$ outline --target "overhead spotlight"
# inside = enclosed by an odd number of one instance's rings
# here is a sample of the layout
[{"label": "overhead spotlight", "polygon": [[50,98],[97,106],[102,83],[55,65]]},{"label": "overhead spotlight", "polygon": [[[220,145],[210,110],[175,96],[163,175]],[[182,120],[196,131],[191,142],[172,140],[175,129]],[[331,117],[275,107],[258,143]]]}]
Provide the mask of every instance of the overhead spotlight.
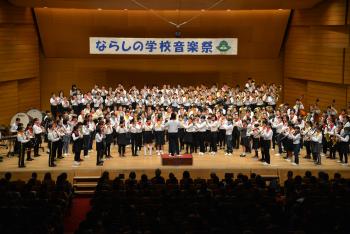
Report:
[{"label": "overhead spotlight", "polygon": [[97,8],[98,11],[101,11],[103,9],[101,8]]},{"label": "overhead spotlight", "polygon": [[125,8],[124,11],[127,11],[129,9]]},{"label": "overhead spotlight", "polygon": [[206,11],[204,10],[206,9],[201,9],[202,12]]},{"label": "overhead spotlight", "polygon": [[229,12],[232,10],[230,9],[225,10]]}]

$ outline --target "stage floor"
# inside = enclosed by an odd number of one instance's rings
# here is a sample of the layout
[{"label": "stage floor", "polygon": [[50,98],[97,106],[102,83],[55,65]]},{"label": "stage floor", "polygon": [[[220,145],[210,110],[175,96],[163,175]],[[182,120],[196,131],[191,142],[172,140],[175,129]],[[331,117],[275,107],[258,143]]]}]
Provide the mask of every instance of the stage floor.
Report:
[{"label": "stage floor", "polygon": [[304,150],[301,151],[300,166],[294,166],[279,156],[274,155],[275,151],[271,150],[271,166],[266,166],[256,159],[252,158],[253,154],[248,155],[245,157],[240,157],[241,149],[235,150],[233,156],[225,156],[223,150],[220,150],[215,156],[208,154],[203,155],[193,154],[193,166],[161,166],[161,157],[156,155],[154,151],[153,156],[143,156],[143,150],[139,152],[140,156],[136,157],[131,156],[130,147],[126,147],[126,157],[118,157],[117,148],[113,146],[112,153],[113,158],[105,161],[103,166],[96,166],[96,151],[92,151],[87,158],[82,157],[84,160],[79,167],[73,167],[73,155],[67,156],[66,158],[56,161],[57,167],[52,168],[48,167],[48,154],[41,152],[41,156],[30,162],[26,161],[26,168],[18,168],[18,158],[14,157],[10,158],[4,157],[4,161],[0,163],[0,177],[6,172],[13,172],[13,179],[29,179],[31,172],[37,172],[41,179],[46,172],[52,172],[54,179],[59,174],[66,171],[70,180],[75,176],[98,176],[104,171],[109,171],[111,178],[124,173],[126,178],[131,171],[136,171],[138,179],[143,173],[151,177],[154,175],[154,170],[158,168],[162,169],[162,175],[167,178],[169,172],[173,172],[180,179],[184,170],[189,170],[193,178],[199,177],[204,178],[208,178],[211,172],[215,172],[221,179],[226,172],[234,173],[236,177],[237,173],[249,174],[253,172],[261,175],[280,176],[280,181],[284,181],[288,170],[293,170],[295,175],[303,175],[307,169],[315,174],[320,171],[328,172],[332,178],[335,172],[340,172],[345,178],[350,178],[350,167],[341,165],[334,160],[326,159],[326,157],[322,157],[322,165],[317,166],[310,160],[302,158],[305,154]]}]

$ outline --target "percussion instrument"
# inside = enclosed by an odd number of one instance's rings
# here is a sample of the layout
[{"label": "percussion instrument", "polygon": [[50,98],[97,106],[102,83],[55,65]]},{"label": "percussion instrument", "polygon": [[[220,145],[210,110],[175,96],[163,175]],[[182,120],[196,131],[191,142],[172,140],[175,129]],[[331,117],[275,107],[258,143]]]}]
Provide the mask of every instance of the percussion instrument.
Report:
[{"label": "percussion instrument", "polygon": [[27,115],[32,119],[33,119],[37,118],[41,123],[43,119],[43,115],[42,112],[36,109],[31,109],[27,111]]},{"label": "percussion instrument", "polygon": [[30,117],[25,113],[20,112],[20,113],[15,114],[11,119],[10,125],[12,126],[13,122],[14,124],[16,120],[16,118],[19,118],[21,123],[22,123],[24,127],[27,126],[27,125],[30,121]]}]

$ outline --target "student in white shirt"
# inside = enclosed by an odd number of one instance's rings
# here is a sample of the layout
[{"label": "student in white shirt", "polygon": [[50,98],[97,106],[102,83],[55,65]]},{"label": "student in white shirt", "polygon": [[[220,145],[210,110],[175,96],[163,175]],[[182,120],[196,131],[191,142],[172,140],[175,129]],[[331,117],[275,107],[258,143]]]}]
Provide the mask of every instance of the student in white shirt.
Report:
[{"label": "student in white shirt", "polygon": [[294,128],[294,132],[292,132],[291,131],[290,136],[293,142],[293,147],[294,161],[293,165],[299,165],[299,160],[300,146],[301,136],[300,132],[300,128],[299,126],[295,126]]},{"label": "student in white shirt", "polygon": [[205,153],[205,145],[204,140],[205,142],[205,136],[207,128],[207,125],[205,119],[205,117],[204,114],[196,124],[197,130],[198,130],[199,144],[200,150],[199,155],[204,155]]},{"label": "student in white shirt", "polygon": [[321,165],[321,155],[320,155],[322,147],[322,135],[320,127],[317,127],[314,134],[311,136],[312,146],[311,148],[312,150],[313,157],[315,161],[316,166],[317,165]]},{"label": "student in white shirt", "polygon": [[169,152],[172,156],[179,155],[180,151],[179,149],[178,134],[178,129],[180,126],[179,120],[178,122],[176,119],[176,113],[172,112],[174,113],[171,113],[171,116],[169,121],[165,123],[164,127],[168,130],[169,146]]},{"label": "student in white shirt", "polygon": [[261,135],[262,139],[262,148],[261,146],[262,152],[261,151],[262,155],[263,164],[266,165],[270,165],[270,150],[271,142],[273,134],[270,123],[264,123],[266,124],[262,131]]},{"label": "student in white shirt", "polygon": [[98,128],[96,131],[95,139],[96,143],[97,158],[96,163],[97,166],[102,166],[103,164],[103,160],[102,160],[104,149],[103,143],[104,139],[104,134],[102,132],[101,128]]},{"label": "student in white shirt", "polygon": [[218,130],[220,126],[220,123],[218,121],[216,116],[214,114],[211,118],[211,119],[208,124],[208,125],[210,132],[210,144],[211,154],[214,155],[217,153],[217,149],[218,135]]},{"label": "student in white shirt", "polygon": [[232,134],[233,130],[233,126],[232,119],[230,118],[228,118],[227,121],[224,126],[226,133],[225,131],[226,143],[227,147],[225,155],[232,155],[233,149]]}]

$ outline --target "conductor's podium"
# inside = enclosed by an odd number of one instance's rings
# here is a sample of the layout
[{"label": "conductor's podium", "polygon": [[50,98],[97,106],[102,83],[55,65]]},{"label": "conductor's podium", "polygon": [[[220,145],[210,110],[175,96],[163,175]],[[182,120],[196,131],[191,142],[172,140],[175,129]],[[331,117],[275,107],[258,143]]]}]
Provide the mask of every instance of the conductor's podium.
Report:
[{"label": "conductor's podium", "polygon": [[162,154],[161,157],[162,161],[162,165],[165,166],[175,166],[192,165],[193,163],[193,158],[192,154],[183,154],[180,156],[172,156],[169,154]]}]

